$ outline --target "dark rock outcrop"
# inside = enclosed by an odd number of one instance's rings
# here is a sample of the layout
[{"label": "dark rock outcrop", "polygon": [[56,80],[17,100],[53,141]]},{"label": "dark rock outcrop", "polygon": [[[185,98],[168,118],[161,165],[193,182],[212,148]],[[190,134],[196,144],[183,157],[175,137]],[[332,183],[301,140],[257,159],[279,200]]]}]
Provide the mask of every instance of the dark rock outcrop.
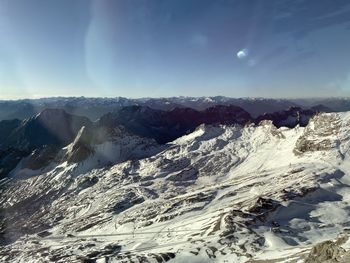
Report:
[{"label": "dark rock outcrop", "polygon": [[54,145],[45,145],[41,147],[34,150],[30,155],[26,161],[24,162],[23,167],[28,168],[32,170],[36,170],[47,166],[50,162],[54,160],[56,156],[60,149],[58,146]]},{"label": "dark rock outcrop", "polygon": [[316,110],[311,109],[305,110],[301,108],[297,107],[291,107],[287,110],[278,112],[270,113],[266,113],[256,118],[255,123],[258,124],[262,121],[265,120],[271,120],[276,127],[283,127],[281,126],[292,128],[298,125],[305,127],[308,123],[310,119],[318,113],[318,111]]},{"label": "dark rock outcrop", "polygon": [[29,119],[25,120],[7,137],[5,145],[9,145],[16,148],[27,149],[31,149],[39,146],[48,145],[66,145],[73,141],[77,133],[82,126],[91,126],[92,124],[88,118],[69,114],[62,110],[56,109],[47,109],[37,115]]},{"label": "dark rock outcrop", "polygon": [[0,147],[1,149],[1,145],[5,143],[8,137],[21,123],[21,121],[17,119],[12,119],[14,120],[6,120],[0,121]]},{"label": "dark rock outcrop", "polygon": [[190,108],[178,108],[168,111],[155,110],[148,107],[136,106],[132,106],[130,107],[126,107],[115,113],[109,113],[100,118],[98,122],[100,126],[114,127],[120,125],[124,126],[129,131],[137,135],[154,139],[159,143],[166,143],[193,131],[201,124],[239,124],[243,125],[253,120],[251,117],[246,111],[239,107],[233,106],[215,106],[200,112]]}]

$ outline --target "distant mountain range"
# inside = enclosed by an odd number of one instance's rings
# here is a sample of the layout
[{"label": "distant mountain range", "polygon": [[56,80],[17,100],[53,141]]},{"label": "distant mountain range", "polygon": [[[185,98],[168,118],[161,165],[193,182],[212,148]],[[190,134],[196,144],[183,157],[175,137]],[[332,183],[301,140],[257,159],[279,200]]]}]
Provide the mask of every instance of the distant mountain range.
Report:
[{"label": "distant mountain range", "polygon": [[160,110],[172,110],[176,108],[191,108],[200,111],[218,105],[232,105],[240,107],[249,113],[251,116],[256,117],[265,113],[271,113],[288,109],[290,107],[300,107],[306,109],[314,107],[320,109],[324,112],[341,112],[350,110],[350,98],[299,99],[276,99],[254,98],[232,98],[219,96],[213,97],[182,97],[160,98],[152,98],[130,99],[121,97],[111,98],[96,98],[74,97],[66,98],[62,97],[35,99],[13,100],[4,100],[0,101],[0,120],[5,120],[18,119],[22,120],[30,117],[48,108],[62,109],[69,113],[88,117],[93,122],[105,114],[111,112],[115,112],[126,106],[144,106]]}]

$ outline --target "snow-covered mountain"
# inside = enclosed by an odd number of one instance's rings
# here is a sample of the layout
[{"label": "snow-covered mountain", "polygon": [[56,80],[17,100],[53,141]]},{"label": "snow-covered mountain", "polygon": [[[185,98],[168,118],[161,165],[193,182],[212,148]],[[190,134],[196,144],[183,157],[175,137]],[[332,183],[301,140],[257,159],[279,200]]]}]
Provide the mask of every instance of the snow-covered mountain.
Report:
[{"label": "snow-covered mountain", "polygon": [[167,111],[153,109],[145,106],[126,106],[115,112],[111,112],[104,115],[97,121],[91,122],[88,118],[71,114],[61,109],[47,109],[23,121],[16,120],[6,120],[0,121],[0,178],[4,177],[24,158],[28,157],[26,163],[32,169],[42,168],[55,158],[59,150],[73,141],[79,130],[84,127],[84,135],[85,141],[95,140],[99,141],[108,135],[107,130],[111,131],[122,128],[126,131],[135,135],[152,139],[162,144],[172,141],[184,135],[192,132],[201,124],[222,124],[229,125],[238,124],[243,125],[254,122],[258,123],[264,120],[272,120],[275,126],[279,127],[283,126],[294,127],[298,125],[305,126],[311,117],[319,111],[313,110],[304,110],[294,107],[284,111],[261,115],[255,119],[251,117],[249,113],[239,107],[231,105],[217,105],[200,111],[189,108],[177,108]]},{"label": "snow-covered mountain", "polygon": [[210,124],[244,124],[253,120],[247,112],[240,108],[235,106],[217,106],[211,107],[203,111],[199,111],[189,108],[177,108],[170,111],[157,110],[142,106],[127,106],[114,113],[110,113],[103,115],[97,122],[91,122],[88,118],[67,113],[61,109],[46,109],[36,115],[22,121],[16,120],[9,120],[0,121],[0,178],[5,177],[23,158],[27,158],[25,162],[28,167],[37,169],[45,166],[56,157],[59,150],[73,141],[79,130],[82,136],[79,140],[79,149],[84,148],[86,153],[90,147],[81,142],[85,141],[89,143],[100,144],[105,140],[109,138],[110,133],[115,133],[116,129],[125,131],[143,137],[153,139],[162,144],[173,140],[183,135],[191,132],[199,125],[203,123]]},{"label": "snow-covered mountain", "polygon": [[350,113],[320,113],[313,117],[305,127],[277,128],[270,120],[263,120],[259,124],[233,125],[201,125],[192,132],[164,145],[159,145],[152,139],[146,139],[130,133],[121,127],[110,130],[81,128],[72,143],[59,150],[54,160],[45,167],[35,170],[23,166],[24,160],[11,173],[11,177],[1,180],[0,207],[0,261],[9,262],[228,262],[348,262],[350,245],[348,238],[349,225],[350,177]]}]

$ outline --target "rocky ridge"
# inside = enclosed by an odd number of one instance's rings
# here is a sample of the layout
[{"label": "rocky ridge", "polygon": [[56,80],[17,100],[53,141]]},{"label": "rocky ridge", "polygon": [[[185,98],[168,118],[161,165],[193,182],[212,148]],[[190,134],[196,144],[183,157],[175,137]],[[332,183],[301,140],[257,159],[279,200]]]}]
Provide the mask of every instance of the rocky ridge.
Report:
[{"label": "rocky ridge", "polygon": [[[278,128],[270,121],[247,125],[201,125],[191,133],[183,136],[168,144],[160,146],[151,140],[116,132],[112,137],[115,143],[106,142],[84,145],[84,138],[90,138],[83,128],[72,143],[61,150],[61,156],[72,154],[82,145],[92,150],[89,157],[67,162],[65,158],[34,174],[29,169],[18,169],[13,174],[13,179],[1,180],[2,187],[0,196],[1,210],[1,242],[0,259],[9,262],[16,262],[20,259],[64,262],[70,261],[145,262],[197,262],[258,262],[269,260],[291,262],[308,259],[308,254],[323,253],[323,248],[312,251],[312,246],[325,241],[335,239],[347,233],[348,219],[348,188],[350,165],[348,161],[350,115],[346,112],[315,115],[306,127]],[[336,254],[343,255],[350,247],[349,242],[344,242]],[[114,157],[109,164],[104,160],[101,165],[101,156]],[[331,142],[324,147],[325,138]],[[147,155],[139,155],[150,149]],[[106,143],[117,147],[106,147]],[[118,155],[121,151],[126,155]]]}]

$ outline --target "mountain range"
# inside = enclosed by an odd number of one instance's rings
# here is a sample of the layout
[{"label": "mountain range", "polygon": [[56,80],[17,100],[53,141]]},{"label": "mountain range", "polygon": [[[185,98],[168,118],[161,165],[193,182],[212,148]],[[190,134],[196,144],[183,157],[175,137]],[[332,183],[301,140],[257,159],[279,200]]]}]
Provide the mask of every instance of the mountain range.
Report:
[{"label": "mountain range", "polygon": [[200,111],[218,105],[232,105],[240,107],[246,111],[254,118],[265,113],[271,113],[288,109],[290,107],[298,107],[306,109],[313,108],[321,110],[323,112],[341,112],[350,110],[350,98],[344,98],[286,99],[250,98],[232,98],[221,96],[213,97],[181,97],[129,99],[121,97],[111,98],[60,97],[36,99],[10,100],[0,100],[0,120],[5,120],[18,119],[23,120],[35,115],[48,108],[58,109],[62,109],[71,114],[85,116],[94,121],[98,119],[106,113],[117,111],[123,107],[130,106],[145,106],[154,109],[169,111],[178,108],[191,108]]},{"label": "mountain range", "polygon": [[114,112],[105,114],[95,122],[90,121],[87,117],[79,116],[70,114],[61,109],[54,109],[48,108],[37,114],[22,121],[16,119],[0,121],[0,131],[3,131],[0,140],[0,178],[5,176],[24,158],[31,156],[30,164],[36,163],[35,168],[41,163],[45,165],[57,154],[59,149],[74,141],[80,129],[84,127],[84,136],[90,139],[99,137],[100,144],[103,136],[108,137],[106,130],[111,131],[116,128],[124,130],[138,136],[152,139],[162,145],[194,131],[200,124],[226,125],[258,123],[264,120],[272,120],[275,126],[295,127],[296,125],[305,126],[310,118],[319,111],[309,109],[305,110],[295,107],[290,108],[284,111],[267,114],[254,118],[247,112],[241,108],[233,105],[227,106],[217,105],[200,111],[190,108],[177,108],[166,111],[153,109],[145,106],[125,106]]},{"label": "mountain range", "polygon": [[214,105],[200,110],[186,107],[163,109],[141,105],[128,105],[102,115],[94,122],[85,116],[68,113],[62,108],[46,108],[28,119],[0,120],[0,261],[5,262],[257,262],[349,262],[350,256],[349,223],[349,191],[350,173],[349,156],[350,138],[349,133],[350,113],[324,112],[330,108],[319,106],[306,109],[294,106],[255,116],[239,106],[229,105]]}]

